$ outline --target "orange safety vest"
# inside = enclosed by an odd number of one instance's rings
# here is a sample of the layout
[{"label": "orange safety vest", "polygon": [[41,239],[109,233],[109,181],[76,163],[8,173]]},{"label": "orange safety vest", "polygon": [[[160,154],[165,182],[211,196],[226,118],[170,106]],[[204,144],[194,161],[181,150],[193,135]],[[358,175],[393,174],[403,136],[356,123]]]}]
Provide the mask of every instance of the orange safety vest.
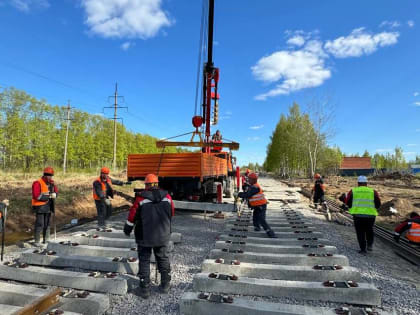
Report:
[{"label": "orange safety vest", "polygon": [[[105,196],[106,194],[106,184],[102,181],[100,177],[95,181],[99,181],[101,183],[101,187],[104,194]],[[94,186],[93,189],[93,196],[94,200],[100,200],[101,198],[97,195]],[[108,179],[107,178],[107,182],[112,188],[111,184],[111,181]]]},{"label": "orange safety vest", "polygon": [[267,204],[267,201],[263,193],[263,191],[259,184],[257,183],[253,185],[259,189],[259,192],[251,197],[249,199],[249,204],[251,207],[255,207],[260,206]]},{"label": "orange safety vest", "polygon": [[412,222],[411,226],[406,235],[406,237],[409,241],[417,243],[420,243],[420,224]]},{"label": "orange safety vest", "polygon": [[[40,183],[41,189],[41,194],[48,193],[49,193],[49,189],[47,185],[42,178],[37,181]],[[48,203],[48,201],[40,201],[36,199],[32,199],[32,206],[42,206]]]}]

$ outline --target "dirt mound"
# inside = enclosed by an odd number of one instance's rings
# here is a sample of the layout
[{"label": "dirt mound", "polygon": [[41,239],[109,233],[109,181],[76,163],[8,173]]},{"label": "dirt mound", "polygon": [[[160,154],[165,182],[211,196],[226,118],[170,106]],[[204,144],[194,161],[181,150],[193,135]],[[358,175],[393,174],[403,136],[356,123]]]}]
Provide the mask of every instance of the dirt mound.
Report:
[{"label": "dirt mound", "polygon": [[[408,217],[409,213],[413,211],[413,206],[411,202],[405,199],[400,199],[396,198],[386,202],[384,202],[378,210],[378,214],[381,216],[394,216],[392,215],[399,217]],[[397,210],[396,214],[391,208]]]},{"label": "dirt mound", "polygon": [[377,180],[383,180],[388,179],[397,180],[401,180],[407,183],[411,183],[412,181],[416,179],[417,178],[413,175],[408,173],[397,172],[394,172],[390,173],[386,173],[378,174],[372,177],[372,179]]}]

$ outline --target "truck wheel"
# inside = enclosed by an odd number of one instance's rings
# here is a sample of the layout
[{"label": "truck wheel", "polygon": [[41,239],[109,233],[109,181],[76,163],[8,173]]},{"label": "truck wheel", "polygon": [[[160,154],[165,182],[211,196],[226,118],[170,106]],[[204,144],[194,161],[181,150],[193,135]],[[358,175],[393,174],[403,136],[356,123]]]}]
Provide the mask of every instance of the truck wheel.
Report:
[{"label": "truck wheel", "polygon": [[227,181],[226,190],[225,194],[226,198],[231,198],[234,190],[234,183],[232,178],[230,177],[228,177]]}]

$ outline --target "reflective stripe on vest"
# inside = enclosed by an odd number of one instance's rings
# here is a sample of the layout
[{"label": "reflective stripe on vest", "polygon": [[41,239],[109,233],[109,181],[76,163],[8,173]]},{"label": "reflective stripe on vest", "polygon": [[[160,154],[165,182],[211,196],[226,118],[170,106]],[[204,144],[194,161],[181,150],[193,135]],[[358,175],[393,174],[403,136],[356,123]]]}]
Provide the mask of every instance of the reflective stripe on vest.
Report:
[{"label": "reflective stripe on vest", "polygon": [[411,226],[406,235],[406,238],[411,241],[416,243],[420,243],[420,224],[412,222]]},{"label": "reflective stripe on vest", "polygon": [[[41,195],[44,194],[49,193],[49,189],[47,185],[42,178],[37,181],[39,182],[41,189]],[[48,201],[41,201],[36,199],[32,199],[32,206],[42,206],[48,203]]]},{"label": "reflective stripe on vest", "polygon": [[253,185],[259,189],[259,192],[249,198],[249,204],[252,208],[253,207],[259,206],[267,204],[267,201],[263,193],[263,191],[259,184],[257,183]]},{"label": "reflective stripe on vest", "polygon": [[353,198],[352,203],[352,207],[348,212],[353,215],[357,214],[370,215],[377,216],[378,215],[377,211],[375,207],[374,198],[374,191],[372,188],[364,186],[360,186],[352,189],[352,196]]},{"label": "reflective stripe on vest", "polygon": [[[100,182],[102,190],[105,196],[106,196],[106,184],[100,179],[102,178],[99,178],[94,182],[98,181]],[[97,195],[94,186],[93,189],[93,198],[96,200],[100,200],[101,198]],[[108,178],[106,182],[110,185],[111,188],[111,182]]]}]

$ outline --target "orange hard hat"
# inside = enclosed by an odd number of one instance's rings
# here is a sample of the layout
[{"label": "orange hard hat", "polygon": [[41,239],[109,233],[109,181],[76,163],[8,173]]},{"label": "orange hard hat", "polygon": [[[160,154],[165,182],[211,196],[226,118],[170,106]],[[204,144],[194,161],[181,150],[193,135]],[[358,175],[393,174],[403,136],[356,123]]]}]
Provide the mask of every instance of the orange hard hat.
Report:
[{"label": "orange hard hat", "polygon": [[321,175],[317,173],[314,175],[315,180],[316,179],[320,179],[321,177]]},{"label": "orange hard hat", "polygon": [[154,174],[148,174],[145,178],[145,179],[144,183],[147,184],[153,183],[157,183],[159,182],[158,177]]},{"label": "orange hard hat", "polygon": [[107,176],[110,172],[109,168],[105,167],[102,167],[101,170],[101,174],[107,174]]},{"label": "orange hard hat", "polygon": [[54,171],[53,168],[48,166],[48,167],[45,168],[43,172],[45,176],[46,175],[52,176],[54,175]]},{"label": "orange hard hat", "polygon": [[248,177],[251,179],[253,179],[257,180],[258,179],[258,175],[255,173],[251,173],[251,175],[250,173]]}]

